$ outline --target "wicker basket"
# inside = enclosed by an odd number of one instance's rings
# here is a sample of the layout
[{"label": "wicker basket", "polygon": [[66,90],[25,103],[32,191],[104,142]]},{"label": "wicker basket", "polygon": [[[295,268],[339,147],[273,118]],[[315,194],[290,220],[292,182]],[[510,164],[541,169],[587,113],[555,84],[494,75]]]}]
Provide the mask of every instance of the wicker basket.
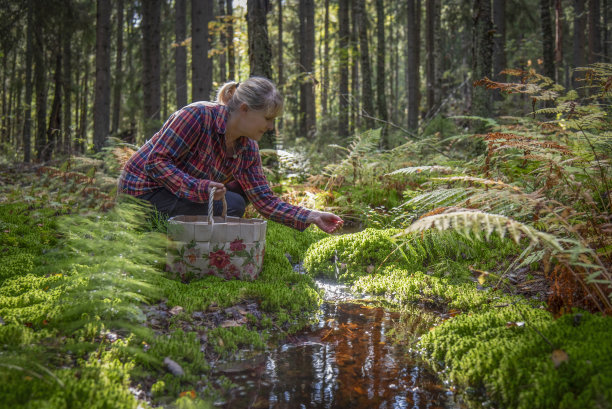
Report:
[{"label": "wicker basket", "polygon": [[[255,280],[262,269],[265,250],[266,221],[261,219],[247,219],[227,216],[227,204],[223,198],[223,215],[219,217],[212,217],[212,199],[209,203],[209,216],[176,216],[168,220],[168,236],[170,240],[167,255],[167,264],[166,269],[175,277],[185,281],[210,275],[214,275],[227,279]],[[214,194],[214,187],[210,194],[211,198]]]}]

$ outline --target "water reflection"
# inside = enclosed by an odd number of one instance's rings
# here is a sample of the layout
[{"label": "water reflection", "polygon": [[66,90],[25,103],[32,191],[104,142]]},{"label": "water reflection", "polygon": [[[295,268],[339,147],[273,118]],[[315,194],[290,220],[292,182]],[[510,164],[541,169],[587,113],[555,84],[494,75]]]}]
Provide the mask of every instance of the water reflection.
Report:
[{"label": "water reflection", "polygon": [[399,352],[387,339],[387,334],[398,316],[380,308],[351,303],[333,304],[329,303],[322,306],[320,321],[309,330],[297,335],[292,341],[267,354],[266,358],[246,366],[242,362],[239,370],[229,370],[224,374],[240,386],[232,391],[225,403],[226,408],[390,408],[443,408],[445,404],[445,390],[434,376],[416,365],[408,356]]}]

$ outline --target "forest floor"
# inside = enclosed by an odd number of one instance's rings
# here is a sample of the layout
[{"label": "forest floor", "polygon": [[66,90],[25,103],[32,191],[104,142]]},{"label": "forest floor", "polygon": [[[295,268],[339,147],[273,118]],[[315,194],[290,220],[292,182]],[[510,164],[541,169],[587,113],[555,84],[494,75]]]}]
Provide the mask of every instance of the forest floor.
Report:
[{"label": "forest floor", "polygon": [[[376,302],[397,313],[391,339],[406,350],[418,351],[422,361],[433,368],[467,406],[522,408],[603,408],[612,406],[612,318],[577,309],[556,318],[546,308],[550,280],[537,270],[513,262],[527,244],[496,236],[482,242],[454,232],[410,235],[398,248],[400,229],[380,226],[349,234],[329,236],[313,228],[301,233],[270,222],[266,243],[263,274],[255,282],[225,281],[212,276],[184,284],[163,274],[166,247],[165,222],[127,202],[114,206],[114,186],[113,167],[101,159],[81,158],[42,167],[5,166],[1,171],[0,190],[0,364],[4,369],[0,375],[1,408],[64,407],[213,407],[235,386],[229,378],[210,369],[217,363],[245,350],[268,350],[310,324],[323,299],[314,277],[330,278],[347,285],[354,293],[369,294]],[[302,270],[293,267],[302,262]]]}]

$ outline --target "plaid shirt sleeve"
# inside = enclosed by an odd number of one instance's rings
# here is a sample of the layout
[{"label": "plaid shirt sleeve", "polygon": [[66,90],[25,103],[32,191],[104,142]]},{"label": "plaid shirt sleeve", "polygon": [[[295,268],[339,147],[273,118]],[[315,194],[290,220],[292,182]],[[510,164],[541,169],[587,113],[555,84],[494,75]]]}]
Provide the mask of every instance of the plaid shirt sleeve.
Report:
[{"label": "plaid shirt sleeve", "polygon": [[178,111],[170,118],[152,141],[153,146],[144,164],[144,168],[148,176],[165,187],[178,197],[187,199],[191,201],[202,203],[208,200],[208,190],[209,180],[196,178],[181,170],[176,164],[181,162],[182,158],[192,149],[202,134],[204,129],[209,129],[212,124],[212,117],[205,112],[203,113],[195,108],[188,106]]},{"label": "plaid shirt sleeve", "polygon": [[282,201],[273,193],[263,172],[260,155],[255,143],[253,142],[250,146],[247,161],[251,164],[244,168],[236,177],[248,198],[262,216],[269,219],[289,226],[301,231],[305,230],[310,224],[305,222],[312,211],[305,208],[292,205]]}]

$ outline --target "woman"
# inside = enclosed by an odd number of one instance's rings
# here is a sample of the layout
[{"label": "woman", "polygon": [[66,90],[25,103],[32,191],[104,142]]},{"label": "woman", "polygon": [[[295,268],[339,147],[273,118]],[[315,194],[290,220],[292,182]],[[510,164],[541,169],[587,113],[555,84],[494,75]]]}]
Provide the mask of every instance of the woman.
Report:
[{"label": "woman", "polygon": [[[137,151],[127,162],[119,180],[119,192],[135,196],[150,202],[161,212],[170,216],[207,214],[210,188],[215,187],[214,200],[218,201],[225,195],[228,206],[228,215],[242,217],[249,200],[264,217],[302,231],[312,222],[325,232],[331,233],[343,225],[341,218],[331,213],[321,212],[291,205],[282,201],[273,194],[264,175],[257,143],[266,131],[274,129],[274,119],[282,110],[282,98],[271,81],[260,77],[252,77],[242,83],[230,82],[221,87],[217,95],[217,102],[195,102],[172,114],[160,130]],[[215,216],[221,213],[220,202],[214,202]]]}]

